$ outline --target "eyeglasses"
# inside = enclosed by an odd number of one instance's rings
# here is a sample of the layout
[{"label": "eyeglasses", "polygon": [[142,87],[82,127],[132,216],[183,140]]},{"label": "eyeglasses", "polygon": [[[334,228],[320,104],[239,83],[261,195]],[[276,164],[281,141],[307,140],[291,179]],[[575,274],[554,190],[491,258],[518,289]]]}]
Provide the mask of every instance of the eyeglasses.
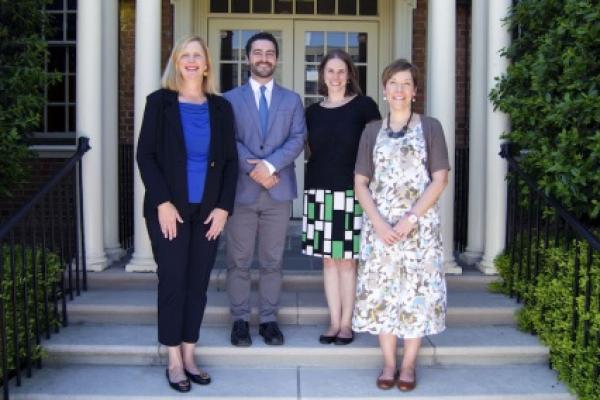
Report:
[{"label": "eyeglasses", "polygon": [[205,57],[201,54],[189,54],[185,53],[187,54],[182,54],[179,59],[187,62],[201,60]]}]

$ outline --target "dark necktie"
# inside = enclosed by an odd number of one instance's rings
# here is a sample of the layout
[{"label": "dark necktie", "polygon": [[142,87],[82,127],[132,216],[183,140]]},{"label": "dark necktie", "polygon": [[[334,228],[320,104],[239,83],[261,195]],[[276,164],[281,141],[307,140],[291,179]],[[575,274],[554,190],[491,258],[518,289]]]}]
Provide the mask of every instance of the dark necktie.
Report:
[{"label": "dark necktie", "polygon": [[260,118],[261,130],[263,137],[267,134],[268,116],[268,105],[267,100],[265,94],[267,87],[263,85],[259,87],[261,92],[259,103],[259,110],[258,108]]}]

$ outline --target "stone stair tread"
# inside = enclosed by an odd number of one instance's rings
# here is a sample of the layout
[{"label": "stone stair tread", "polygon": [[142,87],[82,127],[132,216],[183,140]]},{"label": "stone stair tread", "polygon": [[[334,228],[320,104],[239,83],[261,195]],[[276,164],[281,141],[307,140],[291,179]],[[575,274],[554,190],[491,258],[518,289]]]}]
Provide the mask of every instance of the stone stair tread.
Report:
[{"label": "stone stair tread", "polygon": [[209,368],[214,383],[202,387],[194,385],[190,393],[179,394],[168,387],[164,376],[164,366],[84,366],[50,367],[35,371],[35,378],[20,387],[11,386],[11,398],[23,400],[75,400],[170,399],[179,397],[214,400],[261,399],[293,400],[300,399],[349,399],[410,398],[422,400],[438,399],[453,400],[463,399],[506,400],[550,400],[575,399],[557,379],[556,374],[545,366],[532,366],[509,365],[492,367],[478,366],[423,366],[418,369],[418,386],[415,391],[401,394],[397,389],[383,392],[373,385],[379,369],[266,368]]},{"label": "stone stair tread", "polygon": [[[230,326],[213,327],[202,327],[196,354],[204,365],[219,366],[250,366],[260,364],[285,367],[306,366],[319,366],[345,367],[352,365],[358,368],[375,367],[380,363],[380,352],[376,336],[366,333],[357,333],[354,343],[348,346],[322,345],[316,340],[326,326],[295,326],[283,325],[282,330],[286,339],[285,346],[266,346],[259,335],[255,326],[250,327],[254,345],[248,348],[236,348],[229,343]],[[155,326],[138,325],[78,324],[64,330],[43,343],[52,364],[83,363],[96,364],[140,365],[164,364],[166,359],[166,347],[158,345]],[[440,364],[478,364],[482,365],[497,364],[547,364],[548,350],[538,342],[536,337],[518,331],[512,327],[491,327],[448,328],[445,332],[425,338],[419,355],[421,364],[427,365]]]}]

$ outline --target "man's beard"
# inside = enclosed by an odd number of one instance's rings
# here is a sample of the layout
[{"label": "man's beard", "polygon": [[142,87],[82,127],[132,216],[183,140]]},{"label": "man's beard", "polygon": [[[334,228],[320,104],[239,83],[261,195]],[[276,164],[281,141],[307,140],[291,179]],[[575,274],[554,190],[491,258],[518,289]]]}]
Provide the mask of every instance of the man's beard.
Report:
[{"label": "man's beard", "polygon": [[275,66],[273,64],[262,62],[261,65],[268,65],[270,68],[267,70],[263,69],[259,69],[257,65],[255,64],[251,64],[250,67],[251,72],[255,75],[262,78],[266,78],[270,77],[274,74],[275,70]]}]

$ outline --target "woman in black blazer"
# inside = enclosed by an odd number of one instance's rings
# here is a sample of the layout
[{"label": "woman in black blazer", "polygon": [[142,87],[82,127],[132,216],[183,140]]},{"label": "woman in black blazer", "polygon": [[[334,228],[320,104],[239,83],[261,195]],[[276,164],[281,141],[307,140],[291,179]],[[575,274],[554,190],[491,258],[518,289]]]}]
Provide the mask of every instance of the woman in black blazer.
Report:
[{"label": "woman in black blazer", "polygon": [[172,52],[162,79],[162,88],[148,95],[137,150],[137,162],[145,186],[144,213],[155,260],[158,266],[158,337],[161,344],[168,346],[169,363],[166,373],[170,386],[177,391],[186,392],[191,388],[190,381],[201,384],[210,384],[210,376],[198,368],[194,359],[194,350],[206,304],[206,293],[217,250],[218,238],[233,208],[237,178],[237,154],[234,136],[234,119],[230,103],[215,94],[210,57],[204,41],[200,37],[192,36],[178,42]]}]

